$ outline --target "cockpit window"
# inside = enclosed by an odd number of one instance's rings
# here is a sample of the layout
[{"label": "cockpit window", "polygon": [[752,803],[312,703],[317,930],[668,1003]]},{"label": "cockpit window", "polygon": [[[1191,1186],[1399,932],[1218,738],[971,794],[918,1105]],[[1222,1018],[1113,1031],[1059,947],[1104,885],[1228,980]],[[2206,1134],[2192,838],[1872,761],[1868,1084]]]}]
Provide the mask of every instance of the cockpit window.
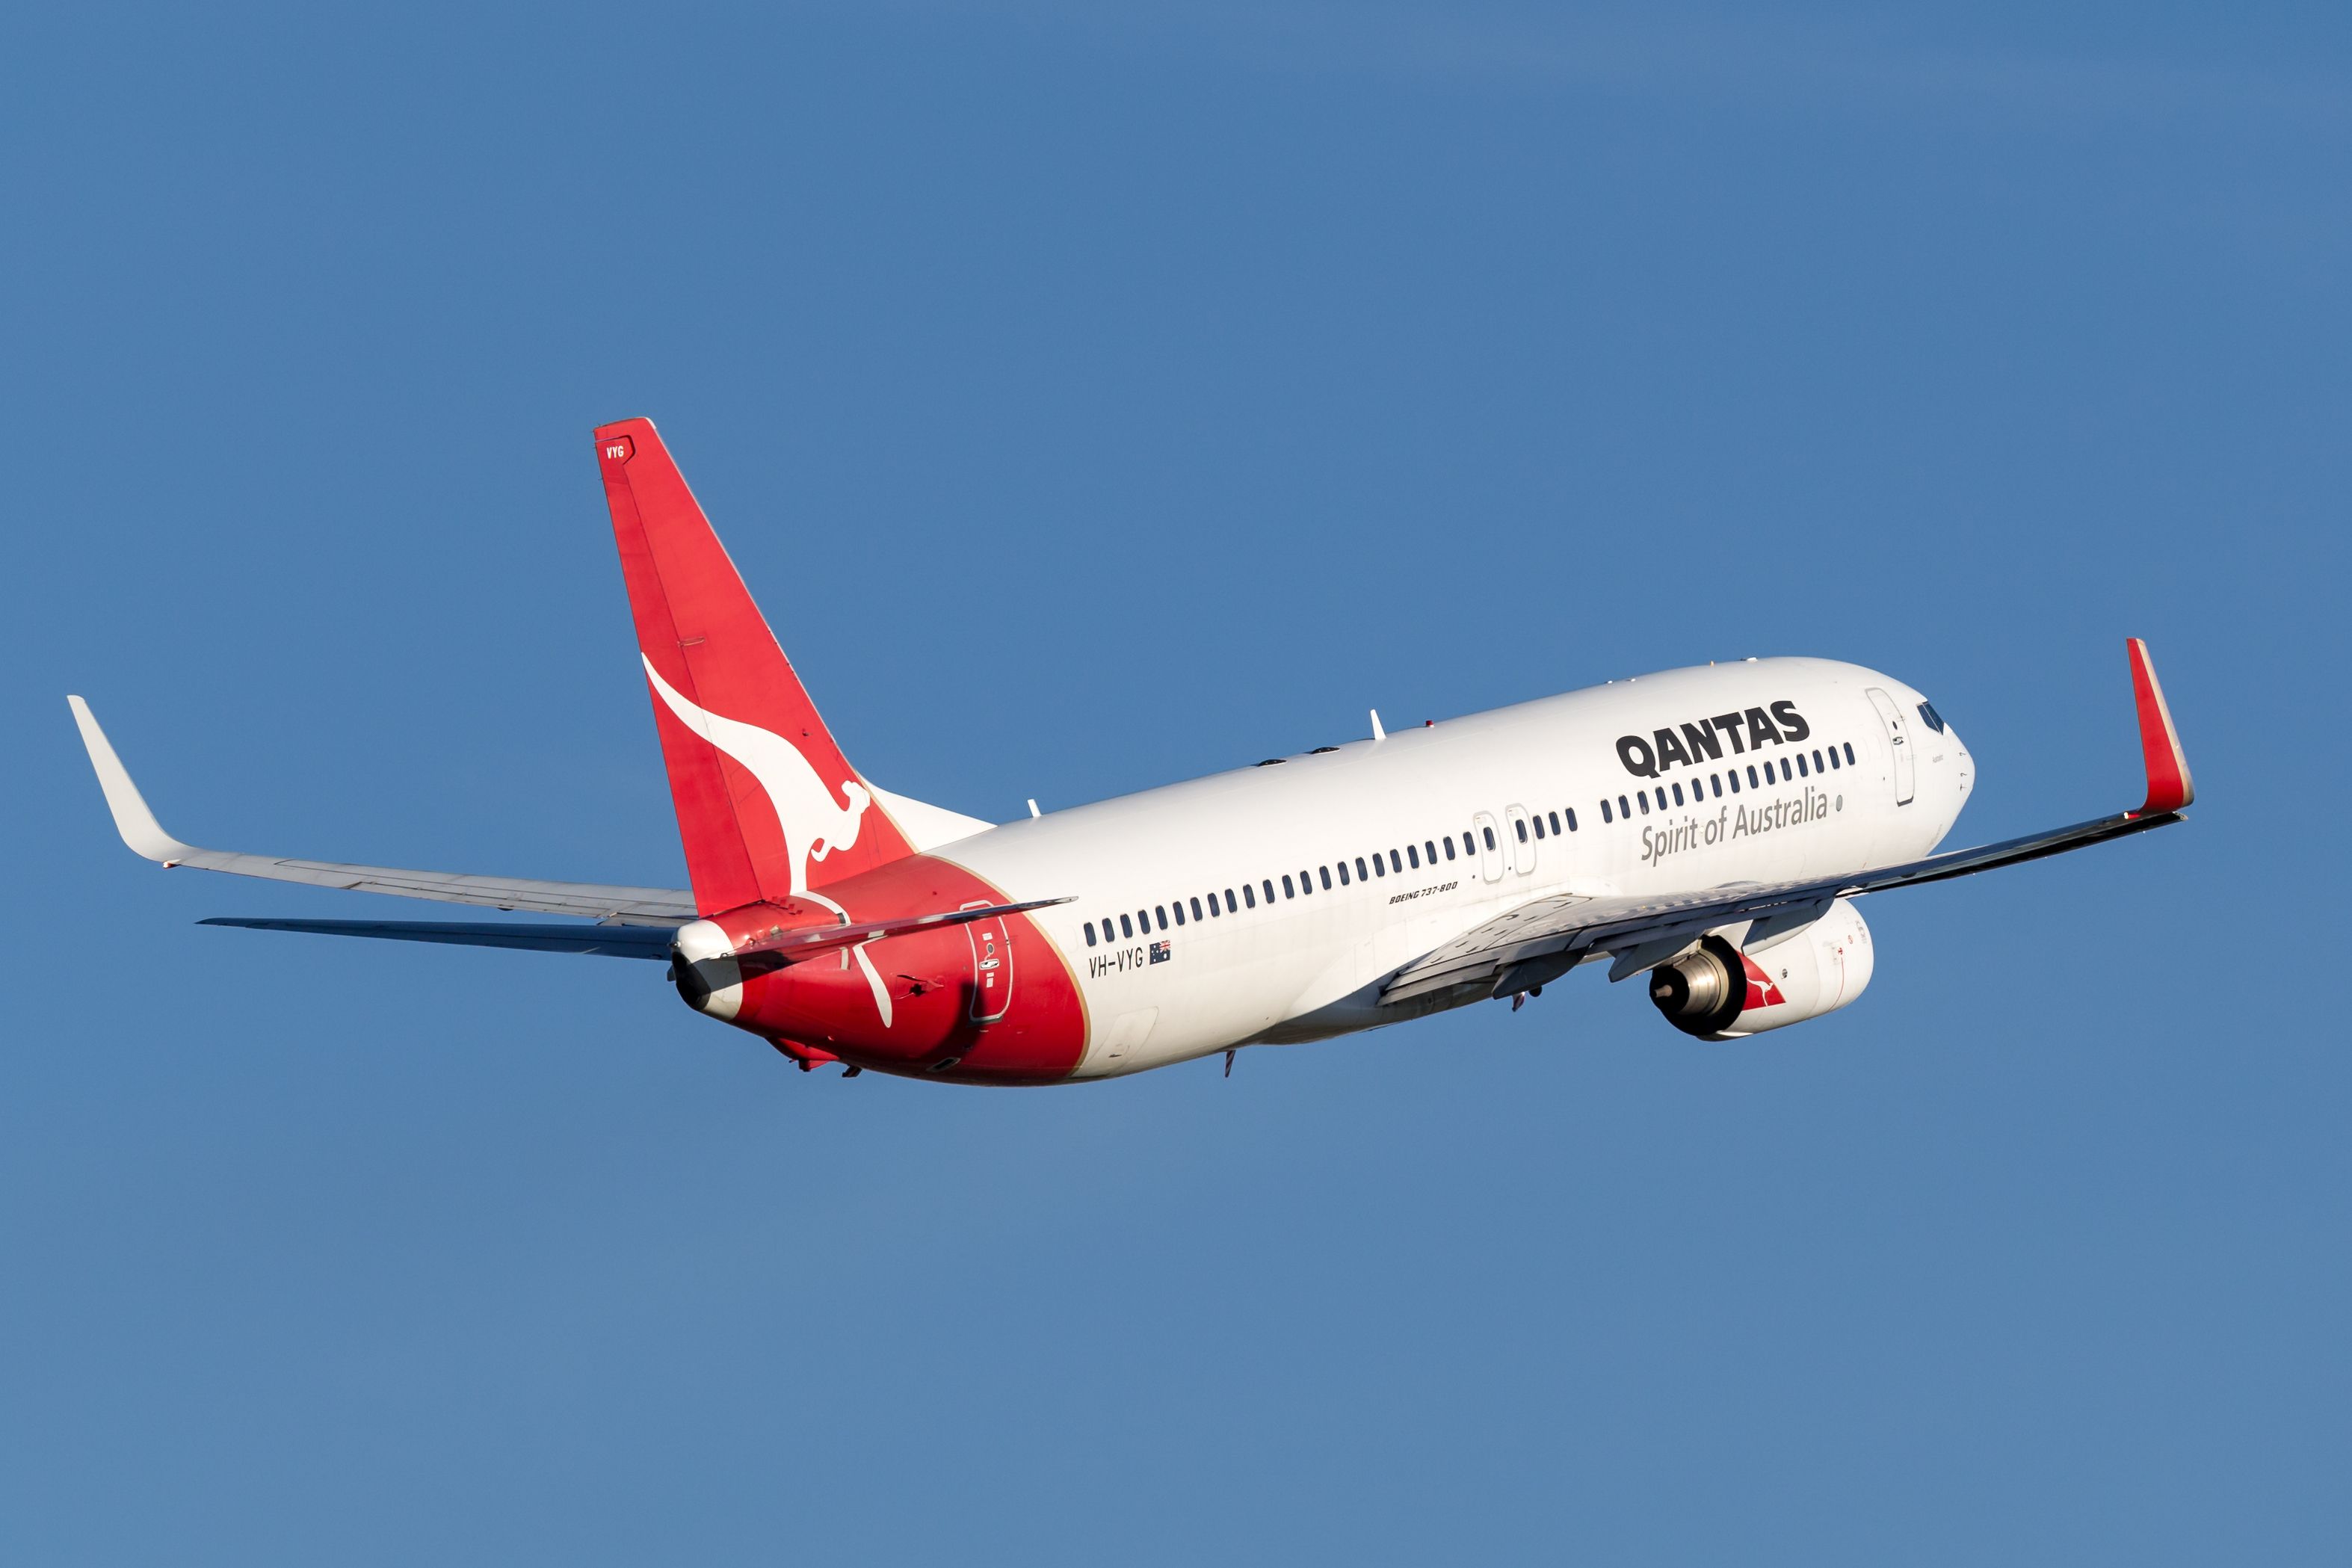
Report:
[{"label": "cockpit window", "polygon": [[1918,705],[1918,710],[1923,720],[1930,729],[1938,733],[1946,732],[1946,722],[1930,701],[1922,700]]}]

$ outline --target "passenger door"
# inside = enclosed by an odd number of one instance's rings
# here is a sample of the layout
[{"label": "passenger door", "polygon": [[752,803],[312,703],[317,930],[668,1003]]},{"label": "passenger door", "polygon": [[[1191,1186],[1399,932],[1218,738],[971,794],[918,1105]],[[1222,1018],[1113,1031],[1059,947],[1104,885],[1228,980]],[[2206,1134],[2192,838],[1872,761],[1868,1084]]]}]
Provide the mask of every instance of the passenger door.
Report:
[{"label": "passenger door", "polygon": [[1865,693],[1881,718],[1890,745],[1895,804],[1899,805],[1911,803],[1915,794],[1915,766],[1906,720],[1893,697],[1881,689],[1868,688]]},{"label": "passenger door", "polygon": [[1008,918],[1002,915],[965,923],[972,952],[973,975],[970,1016],[972,1022],[985,1025],[1002,1018],[1009,1007],[1012,992],[1013,968]]}]

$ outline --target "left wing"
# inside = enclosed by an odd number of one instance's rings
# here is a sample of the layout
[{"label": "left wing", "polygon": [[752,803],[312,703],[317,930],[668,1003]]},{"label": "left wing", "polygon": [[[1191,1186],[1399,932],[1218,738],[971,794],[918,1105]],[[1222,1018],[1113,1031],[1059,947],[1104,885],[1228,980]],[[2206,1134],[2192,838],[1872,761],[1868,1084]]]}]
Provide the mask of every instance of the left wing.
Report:
[{"label": "left wing", "polygon": [[1516,908],[1402,968],[1382,986],[1380,1001],[1386,1005],[1462,986],[1488,985],[1497,996],[1542,984],[1596,954],[1613,954],[1612,980],[1665,961],[1708,931],[1748,920],[1751,942],[1767,923],[1784,931],[1811,923],[1834,899],[1920,885],[2029,861],[2179,822],[2195,795],[2191,775],[2143,641],[2127,639],[2147,783],[2147,797],[2140,808],[2056,829],[1861,873],[1784,883],[1737,885],[1662,897],[1554,895]]},{"label": "left wing", "polygon": [[121,837],[132,850],[168,868],[188,866],[240,875],[432,900],[584,917],[609,924],[675,928],[698,918],[692,897],[686,890],[537,880],[314,861],[199,848],[177,840],[162,828],[82,698],[70,695],[68,701]]}]

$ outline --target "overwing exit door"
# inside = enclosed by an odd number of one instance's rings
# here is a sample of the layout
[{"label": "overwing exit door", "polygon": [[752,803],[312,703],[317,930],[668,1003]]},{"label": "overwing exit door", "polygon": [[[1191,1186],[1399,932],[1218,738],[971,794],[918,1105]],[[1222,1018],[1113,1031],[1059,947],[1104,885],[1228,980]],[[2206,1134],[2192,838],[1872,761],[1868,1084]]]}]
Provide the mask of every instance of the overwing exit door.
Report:
[{"label": "overwing exit door", "polygon": [[1008,918],[1001,915],[965,923],[972,952],[973,978],[970,1015],[973,1023],[987,1024],[1002,1018],[1009,1006],[1013,979]]},{"label": "overwing exit door", "polygon": [[1528,814],[1523,806],[1515,805],[1507,807],[1506,815],[1509,837],[1508,848],[1515,872],[1523,876],[1531,873],[1536,865],[1536,849],[1528,833]]},{"label": "overwing exit door", "polygon": [[1503,854],[1496,818],[1490,812],[1479,811],[1473,816],[1474,831],[1479,847],[1482,877],[1486,882],[1498,881],[1503,873]]},{"label": "overwing exit door", "polygon": [[1915,765],[1906,721],[1899,707],[1888,693],[1879,688],[1868,688],[1865,693],[1881,718],[1891,751],[1895,805],[1910,804],[1915,795]]}]

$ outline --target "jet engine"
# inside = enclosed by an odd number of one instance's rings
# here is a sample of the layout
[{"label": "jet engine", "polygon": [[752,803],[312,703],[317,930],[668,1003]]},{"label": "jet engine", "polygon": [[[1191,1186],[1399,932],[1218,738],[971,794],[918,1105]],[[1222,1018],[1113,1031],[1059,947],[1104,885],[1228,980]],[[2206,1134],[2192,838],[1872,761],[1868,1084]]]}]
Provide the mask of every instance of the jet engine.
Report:
[{"label": "jet engine", "polygon": [[1748,950],[1718,934],[1710,934],[1680,957],[1650,972],[1650,998],[1670,1023],[1686,1034],[1707,1040],[1727,1040],[1783,1026],[1836,1011],[1861,994],[1874,973],[1874,953],[1867,926],[1852,902],[1840,898],[1813,923]]}]

